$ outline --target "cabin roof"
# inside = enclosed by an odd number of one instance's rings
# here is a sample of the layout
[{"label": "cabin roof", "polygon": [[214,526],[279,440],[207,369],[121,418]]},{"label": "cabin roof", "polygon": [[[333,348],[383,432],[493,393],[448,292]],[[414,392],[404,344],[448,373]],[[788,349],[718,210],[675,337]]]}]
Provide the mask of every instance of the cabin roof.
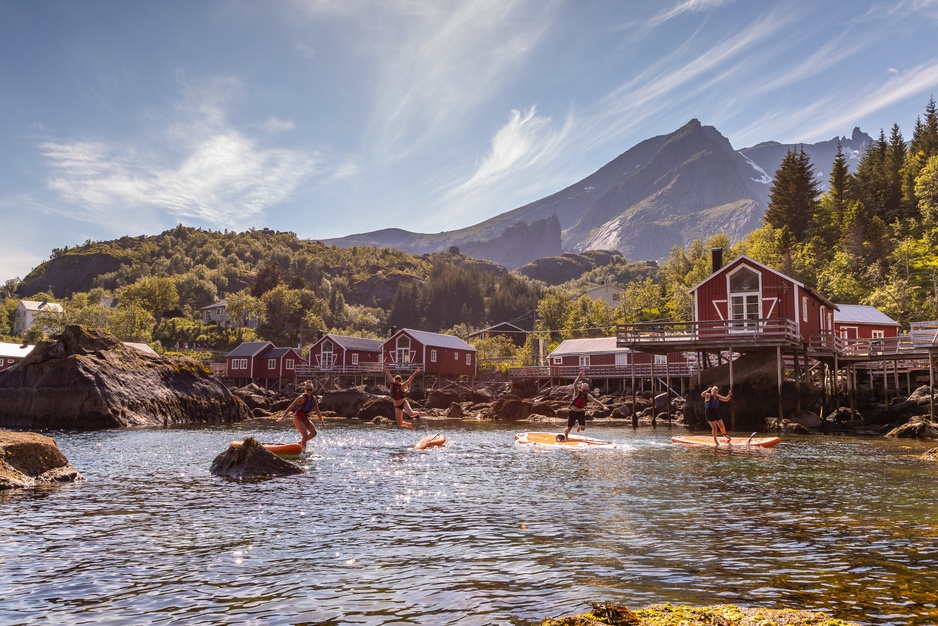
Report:
[{"label": "cabin roof", "polygon": [[384,342],[383,340],[366,338],[362,337],[346,336],[328,333],[317,343],[319,343],[327,338],[347,350],[380,353]]},{"label": "cabin roof", "polygon": [[881,311],[872,306],[866,305],[838,304],[839,310],[834,311],[834,323],[853,323],[896,326],[900,326],[900,324]]},{"label": "cabin roof", "polygon": [[268,341],[262,341],[258,342],[245,342],[239,345],[226,355],[226,358],[235,358],[252,357],[256,356],[269,347],[274,347],[274,344]]},{"label": "cabin roof", "polygon": [[458,337],[454,336],[415,330],[411,329],[402,329],[391,338],[405,332],[426,346],[438,347],[461,350],[476,351],[473,347]]},{"label": "cabin roof", "polygon": [[554,357],[570,355],[595,354],[628,353],[632,351],[627,348],[620,348],[616,346],[617,341],[615,336],[610,337],[571,339],[565,340],[550,353],[549,357]]}]

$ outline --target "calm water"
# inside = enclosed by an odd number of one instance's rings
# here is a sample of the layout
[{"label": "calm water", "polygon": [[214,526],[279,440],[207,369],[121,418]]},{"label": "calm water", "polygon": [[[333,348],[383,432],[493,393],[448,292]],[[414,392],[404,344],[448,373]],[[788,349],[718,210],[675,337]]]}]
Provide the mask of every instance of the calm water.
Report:
[{"label": "calm water", "polygon": [[[209,475],[211,462],[230,440],[258,434],[265,440],[292,440],[295,433],[284,423],[52,435],[87,481],[38,491],[0,494],[0,623],[132,624],[231,623],[280,624],[527,624],[588,609],[590,601],[615,601],[636,608],[659,602],[806,608],[866,624],[938,624],[938,508],[935,503],[938,465],[916,459],[930,444],[853,438],[787,438],[775,449],[740,456],[670,444],[669,436],[684,429],[591,428],[587,434],[617,440],[623,447],[615,452],[530,449],[512,444],[518,426],[435,422],[419,433],[355,423],[331,423],[312,444],[313,456],[300,460],[308,474],[256,484],[235,484]],[[411,449],[418,437],[436,431],[447,434],[448,446],[421,451]]]}]

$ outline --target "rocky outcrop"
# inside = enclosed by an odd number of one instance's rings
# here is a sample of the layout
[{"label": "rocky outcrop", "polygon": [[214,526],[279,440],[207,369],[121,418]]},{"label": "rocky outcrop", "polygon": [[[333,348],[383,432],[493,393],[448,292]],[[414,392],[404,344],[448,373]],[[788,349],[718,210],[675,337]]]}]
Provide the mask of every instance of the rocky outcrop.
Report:
[{"label": "rocky outcrop", "polygon": [[83,479],[58,448],[54,439],[40,434],[25,432],[0,431],[0,490],[12,488],[28,488],[42,483],[63,482],[70,482]]},{"label": "rocky outcrop", "polygon": [[129,426],[140,426],[195,422],[229,422],[250,418],[250,413],[246,405],[228,390],[203,363],[183,356],[166,357],[148,354],[126,345],[108,333],[68,325],[63,332],[39,343],[20,363],[0,373],[0,426],[27,430],[60,429],[90,430]]},{"label": "rocky outcrop", "polygon": [[247,438],[239,445],[232,445],[213,460],[210,470],[213,475],[241,481],[252,481],[300,474],[305,472],[302,468],[295,464],[279,457],[266,449],[253,438]]},{"label": "rocky outcrop", "polygon": [[931,421],[927,416],[915,416],[906,423],[891,430],[885,436],[891,438],[907,438],[934,439],[938,438],[938,423]]},{"label": "rocky outcrop", "polygon": [[391,420],[396,420],[393,403],[389,397],[381,397],[379,396],[367,401],[355,416],[362,421],[372,421],[376,418],[382,417]]},{"label": "rocky outcrop", "polygon": [[353,417],[358,415],[359,411],[370,401],[376,397],[372,394],[359,389],[348,389],[344,390],[324,392],[320,400],[320,410],[331,412],[342,417]]}]

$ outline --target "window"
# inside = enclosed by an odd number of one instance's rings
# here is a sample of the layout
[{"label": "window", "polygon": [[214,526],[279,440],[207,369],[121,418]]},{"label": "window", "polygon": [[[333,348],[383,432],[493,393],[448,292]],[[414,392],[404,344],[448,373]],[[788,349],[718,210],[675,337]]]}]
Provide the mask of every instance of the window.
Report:
[{"label": "window", "polygon": [[327,340],[322,343],[320,352],[321,366],[329,368],[333,365],[333,359],[334,345],[332,341]]},{"label": "window", "polygon": [[885,335],[883,330],[873,330],[871,333],[871,338],[874,339],[884,339]]},{"label": "window", "polygon": [[397,339],[395,351],[395,362],[399,365],[405,365],[410,363],[410,337],[403,335]]},{"label": "window", "polygon": [[668,361],[667,359],[667,355],[655,354],[654,357],[654,363],[657,365],[666,365]]},{"label": "window", "polygon": [[615,365],[628,365],[628,353],[615,353]]},{"label": "window", "polygon": [[580,367],[589,367],[590,365],[590,356],[588,355],[581,355],[579,358],[579,363]]},{"label": "window", "polygon": [[808,300],[807,296],[802,296],[802,321],[808,321]]},{"label": "window", "polygon": [[760,307],[760,274],[747,267],[743,266],[728,277],[729,316],[734,323],[729,327],[733,330],[742,331],[756,330],[755,320],[761,318]]},{"label": "window", "polygon": [[277,366],[276,359],[268,359],[267,364],[267,368],[270,370],[275,370]]},{"label": "window", "polygon": [[351,359],[352,365],[358,365],[359,363],[359,354],[355,353],[351,354]]},{"label": "window", "polygon": [[285,366],[286,370],[294,370],[295,368],[293,359],[287,359],[285,362]]},{"label": "window", "polygon": [[454,351],[454,360],[458,361],[459,357],[459,354],[457,350],[455,353]]},{"label": "window", "polygon": [[248,359],[232,359],[232,369],[239,369],[237,370],[247,369],[248,365]]},{"label": "window", "polygon": [[472,363],[471,353],[467,353],[466,356],[466,365],[471,367]]},{"label": "window", "polygon": [[435,349],[431,349],[430,354],[430,362],[434,362],[433,363],[437,362],[437,350]]},{"label": "window", "polygon": [[562,365],[563,361],[562,357],[553,357],[553,361],[554,365]]}]

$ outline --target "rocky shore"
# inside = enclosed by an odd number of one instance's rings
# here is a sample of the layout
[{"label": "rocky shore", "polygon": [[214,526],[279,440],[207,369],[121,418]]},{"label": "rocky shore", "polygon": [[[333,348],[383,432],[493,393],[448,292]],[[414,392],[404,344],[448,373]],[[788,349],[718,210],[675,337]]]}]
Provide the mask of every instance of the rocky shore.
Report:
[{"label": "rocky shore", "polygon": [[666,604],[655,605],[634,611],[624,606],[608,603],[594,605],[589,613],[574,616],[548,619],[542,622],[541,626],[746,626],[858,626],[857,623],[831,618],[822,613],[788,609],[744,608],[733,605],[721,605],[702,607]]},{"label": "rocky shore", "polygon": [[71,482],[83,479],[58,448],[54,439],[40,434],[4,431],[0,430],[0,490],[19,488],[29,488],[44,484],[59,482]]}]

